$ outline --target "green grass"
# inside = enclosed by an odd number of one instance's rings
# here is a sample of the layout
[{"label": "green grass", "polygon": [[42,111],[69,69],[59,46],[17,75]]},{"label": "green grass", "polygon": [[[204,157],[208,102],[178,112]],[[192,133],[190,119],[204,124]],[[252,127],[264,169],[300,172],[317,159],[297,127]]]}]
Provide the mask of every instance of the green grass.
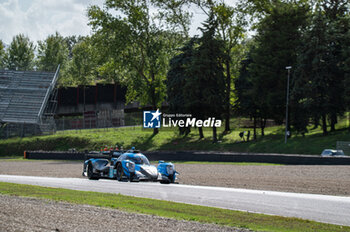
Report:
[{"label": "green grass", "polygon": [[328,224],[294,218],[288,218],[284,217],[250,213],[210,207],[171,202],[160,200],[147,199],[114,194],[79,191],[65,189],[53,188],[8,183],[0,182],[0,194],[14,195],[17,196],[32,197],[57,201],[62,201],[77,204],[84,204],[117,209],[129,212],[141,213],[154,215],[182,220],[195,221],[203,223],[211,223],[260,231],[316,231],[320,232],[325,231],[330,231],[334,232],[341,231],[350,231],[350,227]]},{"label": "green grass", "polygon": [[12,138],[4,140],[0,140],[0,156],[22,156],[24,150],[67,150],[70,148],[75,148],[79,150],[98,150],[105,145],[113,145],[118,144],[128,148],[133,146],[143,151],[166,150],[170,151],[189,150],[214,151],[251,152],[270,153],[303,154],[320,154],[323,149],[329,148],[334,149],[336,145],[336,141],[350,141],[350,134],[347,129],[347,120],[339,120],[336,131],[327,136],[323,136],[320,128],[310,129],[308,134],[304,138],[300,135],[294,136],[288,140],[287,144],[284,143],[284,130],[283,126],[277,126],[266,128],[265,133],[263,137],[258,134],[258,141],[242,142],[238,133],[242,131],[253,130],[248,128],[241,128],[233,129],[229,134],[223,134],[223,128],[218,128],[219,142],[214,144],[211,141],[212,131],[208,129],[204,130],[205,139],[199,140],[198,131],[194,128],[188,136],[180,136],[177,129],[161,128],[159,134],[153,135],[152,129],[143,129],[139,127],[116,128],[104,129],[95,129],[60,131],[53,135],[22,138]]},{"label": "green grass", "polygon": [[32,162],[37,160],[27,159],[22,158],[24,157],[1,157],[0,160],[0,162],[16,162],[20,161],[21,162],[25,162],[29,161]]},{"label": "green grass", "polygon": [[39,159],[26,159],[21,156],[13,156],[9,157],[0,157],[0,162],[37,162],[42,161],[57,162],[61,162],[59,163],[65,162],[69,163],[73,162],[80,163],[83,161],[79,160],[57,160]]}]

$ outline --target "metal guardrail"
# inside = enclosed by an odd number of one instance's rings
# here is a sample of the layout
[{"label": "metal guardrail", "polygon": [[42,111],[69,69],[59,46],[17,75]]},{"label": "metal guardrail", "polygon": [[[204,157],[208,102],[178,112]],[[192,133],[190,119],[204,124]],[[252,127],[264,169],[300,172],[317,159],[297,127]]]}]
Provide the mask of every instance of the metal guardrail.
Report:
[{"label": "metal guardrail", "polygon": [[58,66],[53,79],[45,95],[45,97],[43,102],[40,108],[38,115],[38,122],[41,121],[41,118],[45,107],[47,103],[49,97],[52,90],[56,84],[58,78],[60,67],[60,65],[58,65]]}]

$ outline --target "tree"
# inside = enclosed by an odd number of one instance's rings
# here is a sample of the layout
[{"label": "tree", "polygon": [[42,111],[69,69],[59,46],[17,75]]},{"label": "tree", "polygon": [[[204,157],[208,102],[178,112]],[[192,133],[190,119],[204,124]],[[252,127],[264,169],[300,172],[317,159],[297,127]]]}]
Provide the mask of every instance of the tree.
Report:
[{"label": "tree", "polygon": [[[83,86],[83,110],[85,114],[85,103],[86,95],[85,87],[86,85],[94,83],[97,75],[96,68],[97,64],[94,56],[95,52],[94,49],[90,43],[90,39],[86,36],[85,39],[75,45],[72,51],[73,56],[71,60],[68,65],[67,70],[65,73],[66,77],[66,81],[70,81],[74,82],[69,84],[71,85],[74,84]],[[85,124],[85,120],[82,122]]]},{"label": "tree", "polygon": [[[323,134],[328,135],[327,126],[329,120],[330,122],[331,131],[334,131],[338,115],[342,115],[345,111],[345,101],[344,91],[346,91],[346,82],[343,63],[346,63],[346,58],[341,54],[344,54],[344,46],[347,42],[346,36],[349,31],[349,20],[344,17],[346,11],[342,6],[341,2],[346,3],[345,1],[327,1],[317,6],[309,30],[305,33],[303,46],[301,46],[301,50],[295,75],[295,82],[292,94],[293,99],[300,108],[304,109],[304,118],[308,119],[312,118],[315,123],[316,128],[319,121],[322,120],[322,126]],[[306,130],[307,122],[303,121],[302,126],[296,119],[296,127],[300,130]]]},{"label": "tree", "polygon": [[245,27],[247,25],[246,18],[238,4],[234,7],[230,6],[223,1],[207,0],[186,0],[187,4],[193,4],[201,9],[209,17],[209,12],[213,14],[217,21],[216,37],[223,41],[223,51],[225,55],[223,62],[225,66],[225,85],[222,91],[225,92],[224,112],[225,124],[225,132],[230,131],[230,126],[231,104],[233,103],[232,79],[236,76],[238,76],[239,66],[243,55],[242,50],[241,43],[244,37]]},{"label": "tree", "polygon": [[[171,59],[170,65],[170,69],[167,76],[167,88],[169,108],[170,112],[182,112],[191,114],[195,118],[200,119],[213,118],[220,119],[223,113],[224,97],[224,88],[225,84],[223,64],[225,57],[223,49],[223,41],[216,38],[217,23],[212,12],[209,18],[203,25],[205,28],[201,29],[203,34],[201,38],[194,37],[180,49],[181,53]],[[217,142],[217,135],[216,128],[214,125],[213,130],[213,142]],[[199,131],[200,139],[204,137],[202,127],[198,127]],[[183,132],[189,132],[188,129]]]},{"label": "tree", "polygon": [[0,40],[0,69],[3,69],[4,65],[4,54],[5,56],[4,46],[3,42]]},{"label": "tree", "polygon": [[[169,105],[169,113],[176,113],[181,112],[190,114],[195,113],[185,102],[189,100],[185,98],[186,94],[186,91],[193,91],[185,88],[186,83],[191,77],[189,70],[193,62],[194,57],[195,53],[195,46],[197,42],[198,44],[197,38],[193,38],[188,42],[180,49],[181,53],[173,57],[170,61],[170,66],[169,70],[167,74],[167,101]],[[188,133],[190,132],[190,128],[179,128],[181,134]]]},{"label": "tree", "polygon": [[[73,60],[73,50],[75,46],[81,42],[86,41],[90,41],[87,43],[91,44],[91,39],[87,37],[83,36],[68,36],[62,38],[60,35],[56,36],[52,34],[53,40],[61,41],[59,43],[61,48],[58,52],[61,60],[63,58],[62,64],[60,70],[60,77],[58,81],[58,85],[63,86],[71,86],[78,85],[82,83],[93,83],[92,79],[95,78],[90,75],[87,77],[87,81],[83,80],[81,76],[75,76],[77,72],[72,60]],[[93,52],[89,50],[88,54],[92,54]],[[92,49],[96,46],[91,46]],[[75,60],[81,59],[80,57]],[[74,71],[74,75],[72,74]],[[94,56],[95,58],[95,53]]]},{"label": "tree", "polygon": [[287,3],[277,2],[258,25],[257,35],[255,39],[256,44],[251,51],[252,62],[249,66],[250,73],[253,78],[253,90],[260,97],[255,99],[257,105],[259,109],[261,132],[264,136],[264,129],[267,118],[272,118],[278,123],[282,123],[284,118],[286,89],[287,83],[285,66],[295,66],[297,55],[297,49],[301,43],[302,28],[306,26],[309,9],[305,4],[299,5],[295,3]]},{"label": "tree", "polygon": [[93,83],[96,77],[96,64],[95,60],[94,49],[90,42],[90,40],[87,36],[84,40],[78,43],[74,46],[72,51],[73,57],[69,64],[68,69],[68,73],[72,78],[73,84],[80,85],[87,85]]},{"label": "tree", "polygon": [[217,32],[220,38],[223,42],[223,51],[225,55],[225,61],[224,59],[225,69],[225,76],[226,74],[225,83],[225,115],[225,131],[230,131],[230,119],[232,87],[231,86],[232,78],[232,68],[237,68],[233,70],[234,71],[238,72],[239,63],[240,59],[235,59],[237,56],[237,49],[233,49],[236,48],[242,50],[238,48],[244,37],[244,33],[245,31],[244,27],[246,23],[242,14],[237,10],[232,7],[228,6],[225,2],[215,3],[212,9],[217,18],[218,26]]},{"label": "tree", "polygon": [[234,107],[240,116],[249,117],[253,119],[253,137],[254,141],[257,137],[257,133],[256,131],[257,125],[257,121],[259,117],[259,113],[260,111],[258,107],[256,99],[260,98],[259,97],[259,92],[253,91],[253,80],[248,68],[252,61],[249,53],[248,52],[246,59],[242,60],[242,62],[238,78],[234,80],[235,88],[236,99]]},{"label": "tree", "polygon": [[77,36],[73,35],[74,36],[70,36],[64,37],[64,41],[66,44],[66,46],[68,50],[68,55],[69,59],[72,59],[73,55],[73,49],[76,44],[84,40],[86,38],[83,36],[79,36],[81,35]]},{"label": "tree", "polygon": [[167,22],[166,27],[171,31],[181,31],[184,37],[188,39],[189,37],[189,32],[190,28],[189,28],[193,14],[189,12],[188,4],[193,0],[153,0],[151,1],[154,5],[154,6],[158,8],[159,13],[157,17],[158,17]]},{"label": "tree", "polygon": [[[105,9],[101,9],[97,6],[93,6],[89,8],[88,12],[90,24],[100,40],[108,49],[108,55],[118,66],[118,73],[123,75],[123,79],[128,88],[127,97],[127,101],[137,100],[143,105],[151,105],[154,110],[160,107],[165,98],[165,80],[170,58],[173,56],[175,47],[183,37],[180,30],[177,32],[164,29],[172,22],[162,20],[162,16],[156,13],[151,13],[151,7],[155,6],[157,1],[145,0],[147,1],[132,1],[124,0],[118,1],[110,0],[106,0]],[[114,16],[108,11],[113,9],[121,14]],[[154,128],[154,134],[158,134],[158,129]]]},{"label": "tree", "polygon": [[331,83],[330,100],[333,104],[331,104],[331,110],[329,113],[331,131],[335,131],[335,125],[337,122],[337,116],[343,114],[345,110],[344,103],[344,88],[343,84],[344,80],[344,70],[341,64],[345,63],[344,62],[344,58],[342,56],[342,51],[347,40],[346,35],[349,31],[350,22],[348,17],[350,10],[350,5],[349,1],[345,0],[328,0],[324,1],[320,1],[321,8],[323,11],[329,25],[326,31],[326,35],[329,39],[328,44],[330,59],[328,65],[333,76]]},{"label": "tree", "polygon": [[39,41],[38,44],[38,70],[47,71],[54,71],[60,64],[62,69],[63,68],[68,58],[68,51],[65,40],[64,39],[57,31],[54,35],[50,35],[43,41]]},{"label": "tree", "polygon": [[349,13],[350,8],[350,4],[348,0],[318,0],[316,1],[319,8],[323,11],[325,16],[329,19],[335,20],[346,15],[348,13]]},{"label": "tree", "polygon": [[[344,35],[343,39],[342,48],[342,58],[344,62],[343,63],[342,68],[344,71],[344,84],[343,82],[344,90],[344,99],[347,111],[350,111],[350,30],[348,30]],[[344,19],[348,24],[347,28],[349,28],[350,26],[350,15],[348,15],[344,17]],[[349,119],[349,125],[348,129],[350,132],[350,114],[348,115]]]},{"label": "tree", "polygon": [[[207,21],[203,24],[204,28],[201,30],[203,34],[201,38],[198,39],[199,45],[196,50],[193,62],[190,68],[191,77],[184,86],[186,95],[185,96],[187,107],[195,111],[195,114],[201,119],[212,117],[220,119],[224,109],[223,110],[225,95],[223,90],[225,86],[225,82],[223,64],[225,57],[223,50],[224,46],[223,41],[216,39],[215,35],[218,25],[213,13],[211,12]],[[213,129],[213,142],[217,142],[217,134],[216,127],[214,124]],[[200,136],[203,137],[203,133],[200,127]]]},{"label": "tree", "polygon": [[24,36],[23,34],[19,34],[14,37],[10,45],[6,51],[5,57],[4,62],[5,60],[5,67],[11,70],[29,70],[33,69],[34,63],[34,53],[35,47],[28,37]]}]

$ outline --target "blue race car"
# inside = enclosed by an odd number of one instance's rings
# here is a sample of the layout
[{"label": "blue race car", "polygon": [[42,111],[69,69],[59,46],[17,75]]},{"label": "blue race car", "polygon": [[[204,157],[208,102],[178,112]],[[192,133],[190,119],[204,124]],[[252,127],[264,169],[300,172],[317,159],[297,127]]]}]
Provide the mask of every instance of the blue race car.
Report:
[{"label": "blue race car", "polygon": [[100,178],[111,178],[115,179],[116,172],[115,165],[116,162],[119,156],[123,154],[123,152],[121,151],[109,151],[107,152],[104,151],[100,152],[92,152],[88,154],[88,158],[84,163],[82,176],[86,176],[90,179],[98,180]]},{"label": "blue race car", "polygon": [[92,158],[85,161],[84,166],[83,175],[86,175],[90,179],[108,178],[115,179],[119,181],[159,181],[162,183],[174,183],[179,173],[176,171],[174,165],[171,163],[167,163],[163,161],[159,161],[158,167],[152,166],[146,156],[139,152],[135,150],[130,150],[126,152],[121,154],[116,157],[116,155],[112,156],[110,160],[101,158]]}]

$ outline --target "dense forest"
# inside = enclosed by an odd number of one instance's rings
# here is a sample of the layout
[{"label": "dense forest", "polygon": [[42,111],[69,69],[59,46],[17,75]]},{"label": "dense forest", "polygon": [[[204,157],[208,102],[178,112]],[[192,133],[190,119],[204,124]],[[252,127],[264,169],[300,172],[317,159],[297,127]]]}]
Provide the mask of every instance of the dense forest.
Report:
[{"label": "dense forest", "polygon": [[[226,132],[230,131],[230,121],[233,115],[250,118],[254,121],[254,138],[256,138],[256,128],[260,128],[263,136],[267,119],[272,119],[278,124],[284,123],[288,117],[289,131],[299,134],[306,134],[310,125],[322,128],[324,135],[335,130],[338,117],[350,111],[350,3],[346,0],[247,0],[239,1],[234,5],[221,0],[106,0],[103,8],[91,5],[87,10],[90,25],[93,32],[91,36],[76,36],[62,37],[59,32],[35,43],[22,34],[16,35],[7,47],[0,41],[0,69],[53,71],[61,64],[59,86],[85,85],[97,83],[120,83],[127,87],[127,101],[137,101],[144,105],[150,105],[155,109],[160,108],[164,101],[168,101],[170,113],[190,113],[198,118],[214,117],[223,119]],[[191,36],[189,32],[193,15],[191,11],[195,7],[208,17],[200,26],[201,36]],[[289,115],[285,115],[287,87],[289,87]],[[215,126],[213,132],[213,140],[217,139]],[[180,133],[189,133],[190,129],[186,128]],[[290,83],[287,83],[288,71],[290,75]]]}]

